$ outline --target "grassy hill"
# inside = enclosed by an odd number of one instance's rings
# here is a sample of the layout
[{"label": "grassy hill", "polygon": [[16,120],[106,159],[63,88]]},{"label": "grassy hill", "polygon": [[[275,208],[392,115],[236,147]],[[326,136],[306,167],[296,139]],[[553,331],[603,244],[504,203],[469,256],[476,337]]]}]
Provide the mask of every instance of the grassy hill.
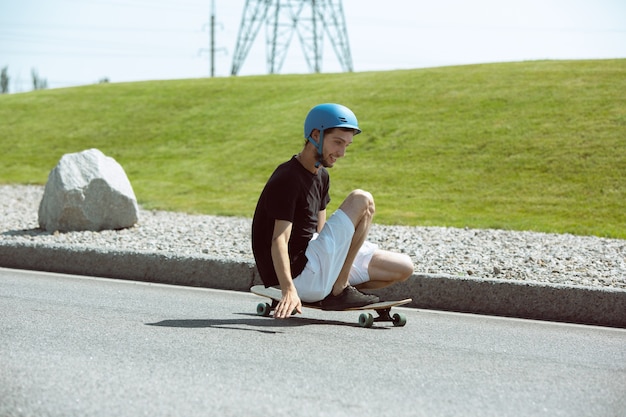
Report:
[{"label": "grassy hill", "polygon": [[377,201],[377,222],[386,224],[429,225],[564,232],[626,238],[626,59],[590,61],[543,61],[380,72],[303,75],[282,75],[108,84],[0,96],[0,183],[46,183],[47,175],[63,154],[96,147],[122,164],[130,178],[140,203],[145,207],[199,213],[251,216],[261,189],[276,165],[300,151],[303,143],[302,124],[308,109],[321,102],[338,102],[353,108],[363,129],[346,156],[331,171],[332,211],[353,187],[371,190]]}]

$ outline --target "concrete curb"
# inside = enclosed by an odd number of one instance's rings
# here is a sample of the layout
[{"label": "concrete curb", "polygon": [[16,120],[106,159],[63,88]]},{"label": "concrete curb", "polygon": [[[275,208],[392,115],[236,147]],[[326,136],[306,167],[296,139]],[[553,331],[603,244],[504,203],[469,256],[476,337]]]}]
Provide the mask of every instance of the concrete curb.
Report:
[{"label": "concrete curb", "polygon": [[[425,274],[415,274],[406,282],[376,292],[386,299],[414,298],[409,307],[574,323],[626,328],[626,290],[546,284]],[[248,291],[252,285],[261,284],[258,274],[253,264],[228,261],[207,257],[187,257],[169,253],[114,251],[89,248],[73,248],[32,244],[0,242],[0,267],[44,271],[160,283],[242,291]]]}]

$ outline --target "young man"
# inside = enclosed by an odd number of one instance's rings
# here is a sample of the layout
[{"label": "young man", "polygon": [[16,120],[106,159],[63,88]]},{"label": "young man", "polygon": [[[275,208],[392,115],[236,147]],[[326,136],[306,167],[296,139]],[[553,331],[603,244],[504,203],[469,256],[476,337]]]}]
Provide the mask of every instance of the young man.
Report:
[{"label": "young man", "polygon": [[396,282],[406,280],[413,272],[414,268],[410,257],[382,250],[366,240],[375,210],[372,194],[362,190],[352,191],[326,222],[326,207],[330,200],[328,171],[338,159],[344,156],[355,135],[361,133],[354,113],[346,107],[338,104],[327,103],[316,106],[309,111],[304,124],[305,145],[300,153],[278,167],[269,179],[258,201],[252,224],[252,247],[260,277],[266,286],[280,286],[282,297],[275,310],[274,318],[288,318],[294,310],[301,314],[302,302],[321,302],[322,308],[332,310],[361,306],[377,302],[378,297],[360,292],[362,290],[382,288]]}]

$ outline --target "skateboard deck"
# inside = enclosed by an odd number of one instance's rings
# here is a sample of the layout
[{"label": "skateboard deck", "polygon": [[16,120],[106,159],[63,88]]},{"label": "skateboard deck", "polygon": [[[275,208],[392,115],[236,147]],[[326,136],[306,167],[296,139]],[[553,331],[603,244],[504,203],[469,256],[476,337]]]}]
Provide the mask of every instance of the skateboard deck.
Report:
[{"label": "skateboard deck", "polygon": [[[375,317],[369,313],[362,313],[359,317],[359,325],[362,327],[372,327],[374,322],[390,322],[399,327],[406,325],[406,316],[400,313],[390,314],[390,308],[403,305],[410,303],[413,299],[409,299],[379,302],[360,307],[355,307],[332,311],[349,311],[372,310],[376,311],[378,315]],[[268,317],[275,308],[282,296],[280,289],[273,287],[266,287],[263,285],[255,285],[249,291],[257,295],[271,299],[273,303],[259,303],[257,306],[257,315]],[[302,302],[303,307],[317,309],[322,309],[319,303],[306,303]]]}]

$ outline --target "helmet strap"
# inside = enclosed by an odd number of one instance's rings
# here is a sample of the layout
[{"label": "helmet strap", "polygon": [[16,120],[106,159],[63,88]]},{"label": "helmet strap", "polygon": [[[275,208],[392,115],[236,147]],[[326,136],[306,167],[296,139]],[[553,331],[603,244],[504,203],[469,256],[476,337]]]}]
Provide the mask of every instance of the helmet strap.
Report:
[{"label": "helmet strap", "polygon": [[318,142],[315,142],[313,138],[309,135],[308,141],[312,143],[317,150],[318,154],[318,160],[315,164],[316,169],[317,168],[321,165],[323,158],[323,144],[324,134],[322,130],[319,130],[320,133]]}]

